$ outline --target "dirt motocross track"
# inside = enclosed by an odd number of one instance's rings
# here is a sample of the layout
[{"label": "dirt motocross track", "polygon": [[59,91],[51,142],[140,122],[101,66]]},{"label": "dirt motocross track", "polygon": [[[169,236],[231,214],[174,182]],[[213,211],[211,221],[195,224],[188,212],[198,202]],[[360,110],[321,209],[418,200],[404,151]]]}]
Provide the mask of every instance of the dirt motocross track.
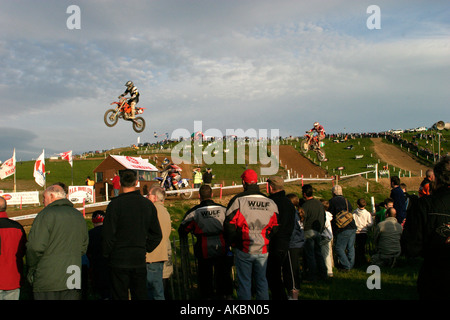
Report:
[{"label": "dirt motocross track", "polygon": [[302,174],[304,178],[310,178],[308,177],[317,178],[317,177],[322,178],[326,176],[326,171],[319,166],[313,163],[292,146],[290,145],[279,145],[279,154],[280,166],[284,167],[285,169],[290,171],[291,178],[301,177]]},{"label": "dirt motocross track", "polygon": [[383,162],[400,169],[408,171],[415,175],[420,175],[421,171],[424,176],[426,171],[426,170],[430,168],[419,163],[411,157],[408,153],[401,150],[396,146],[382,142],[382,138],[373,138],[371,139],[374,143],[374,150],[375,152],[381,160]]}]

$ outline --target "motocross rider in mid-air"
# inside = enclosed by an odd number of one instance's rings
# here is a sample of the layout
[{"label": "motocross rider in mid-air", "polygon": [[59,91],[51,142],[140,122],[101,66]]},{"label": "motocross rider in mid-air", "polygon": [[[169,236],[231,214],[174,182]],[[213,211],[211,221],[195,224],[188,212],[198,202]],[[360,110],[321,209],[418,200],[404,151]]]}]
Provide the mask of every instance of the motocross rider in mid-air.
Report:
[{"label": "motocross rider in mid-air", "polygon": [[130,95],[130,99],[128,101],[129,106],[130,104],[131,110],[131,115],[128,119],[135,119],[135,113],[136,115],[135,107],[138,102],[139,102],[139,98],[140,94],[137,88],[132,81],[127,81],[125,85],[127,88],[124,93],[119,96],[118,98],[120,99],[127,95],[128,94]]},{"label": "motocross rider in mid-air", "polygon": [[[316,122],[315,121],[314,126],[311,130],[307,131],[306,132],[306,133],[310,133],[313,132],[317,133],[317,148],[320,149],[320,141],[324,139],[325,137],[325,131],[323,126],[318,123],[320,122]],[[308,140],[308,144],[310,143],[311,139],[315,138],[311,134]]]}]

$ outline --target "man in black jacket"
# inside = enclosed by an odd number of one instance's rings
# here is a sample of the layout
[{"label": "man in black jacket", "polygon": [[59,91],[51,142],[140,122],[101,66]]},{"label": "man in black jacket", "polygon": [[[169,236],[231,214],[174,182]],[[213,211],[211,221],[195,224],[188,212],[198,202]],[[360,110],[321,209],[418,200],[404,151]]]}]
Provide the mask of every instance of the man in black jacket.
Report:
[{"label": "man in black jacket", "polygon": [[284,283],[282,279],[283,265],[286,263],[290,240],[294,227],[296,210],[293,204],[286,196],[284,189],[284,181],[281,177],[275,176],[268,179],[270,198],[274,201],[278,208],[278,231],[269,239],[269,252],[266,273],[269,287],[271,291],[273,300],[287,300],[287,296]]},{"label": "man in black jacket", "polygon": [[232,261],[228,255],[229,249],[225,244],[223,232],[223,225],[225,218],[226,208],[212,200],[212,188],[207,185],[202,185],[199,189],[200,203],[187,211],[180,225],[178,230],[181,242],[187,241],[187,235],[191,232],[195,235],[197,240],[194,247],[194,253],[198,263],[198,285],[202,299],[209,299],[213,298],[216,292],[218,298],[224,298],[232,295],[232,284],[231,273]]},{"label": "man in black jacket", "polygon": [[241,176],[244,188],[244,191],[232,198],[228,204],[224,226],[224,234],[226,242],[234,248],[233,252],[235,259],[236,274],[238,281],[237,295],[239,300],[250,300],[252,296],[252,284],[255,286],[256,300],[269,300],[268,286],[266,276],[269,239],[275,234],[278,224],[277,219],[278,213],[278,209],[274,201],[268,198],[260,192],[257,182],[258,179],[256,171],[247,168]]},{"label": "man in black jacket", "polygon": [[103,226],[103,255],[109,259],[111,278],[111,290],[112,298],[116,300],[128,300],[128,289],[131,294],[131,299],[142,300],[147,299],[146,276],[146,252],[152,252],[159,244],[162,238],[162,234],[155,207],[150,200],[142,196],[137,188],[137,176],[134,170],[124,170],[121,174],[121,182],[123,193],[112,199],[107,208]]},{"label": "man in black jacket", "polygon": [[313,281],[320,279],[326,279],[327,275],[327,271],[322,253],[320,244],[321,238],[321,234],[324,228],[325,222],[325,210],[323,205],[319,200],[314,198],[313,193],[313,188],[310,184],[306,184],[302,188],[303,197],[305,201],[302,205],[304,212],[304,231],[305,239],[304,250],[307,269],[306,272],[308,280]]},{"label": "man in black jacket", "polygon": [[423,258],[423,263],[418,276],[418,290],[420,299],[443,300],[450,301],[450,187],[450,156],[444,156],[442,160],[435,165],[434,170],[435,180],[430,195],[416,200],[408,214],[405,224],[402,239],[405,251],[408,256],[417,256],[421,255]]}]

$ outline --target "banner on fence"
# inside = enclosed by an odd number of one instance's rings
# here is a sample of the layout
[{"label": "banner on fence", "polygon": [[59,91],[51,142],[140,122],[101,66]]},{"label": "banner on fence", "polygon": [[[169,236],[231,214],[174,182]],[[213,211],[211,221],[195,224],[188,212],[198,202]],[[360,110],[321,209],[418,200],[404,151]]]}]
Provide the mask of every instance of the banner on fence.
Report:
[{"label": "banner on fence", "polygon": [[1,196],[7,201],[7,205],[18,205],[39,204],[39,191],[32,191],[30,192],[18,192],[4,193],[0,192],[0,196]]},{"label": "banner on fence", "polygon": [[68,196],[69,200],[73,203],[83,203],[84,198],[86,203],[90,203],[94,202],[94,187],[92,186],[69,186],[68,189]]}]

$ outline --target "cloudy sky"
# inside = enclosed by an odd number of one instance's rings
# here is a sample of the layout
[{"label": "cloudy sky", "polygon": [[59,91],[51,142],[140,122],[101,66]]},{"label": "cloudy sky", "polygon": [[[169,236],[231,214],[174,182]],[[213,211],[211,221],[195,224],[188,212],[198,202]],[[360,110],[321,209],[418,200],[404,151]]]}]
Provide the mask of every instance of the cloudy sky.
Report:
[{"label": "cloudy sky", "polygon": [[[385,1],[221,0],[97,1],[1,0],[0,6],[0,92],[2,97],[0,121],[0,161],[9,159],[15,147],[17,160],[36,159],[44,148],[46,157],[69,150],[79,153],[86,151],[126,146],[137,142],[156,142],[153,133],[164,134],[182,128],[194,132],[194,121],[202,121],[202,130],[217,129],[225,133],[227,129],[278,129],[282,136],[301,135],[318,120],[328,133],[347,132],[377,132],[391,129],[430,126],[438,120],[450,121],[449,105],[450,95],[450,7],[447,1]],[[134,133],[129,122],[121,121],[113,128],[105,127],[102,115],[125,89],[124,83],[132,79],[141,93],[140,106],[145,108],[146,130],[140,134]],[[380,20],[367,11],[368,7],[375,4],[380,8]],[[70,5],[76,5],[80,10],[79,20],[73,20],[75,12],[67,10]],[[373,23],[379,20],[381,29],[368,29],[367,20]],[[71,29],[66,25],[77,21],[81,29]]]}]

